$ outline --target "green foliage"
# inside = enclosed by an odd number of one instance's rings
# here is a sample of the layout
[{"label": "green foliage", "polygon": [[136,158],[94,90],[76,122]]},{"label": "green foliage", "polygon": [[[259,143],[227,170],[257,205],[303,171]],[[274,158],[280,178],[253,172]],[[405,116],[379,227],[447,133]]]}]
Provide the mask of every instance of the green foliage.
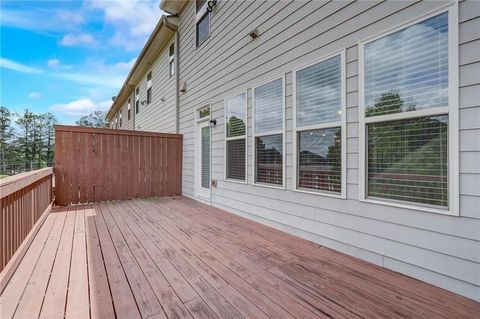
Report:
[{"label": "green foliage", "polygon": [[86,127],[103,128],[108,127],[108,123],[106,120],[106,112],[102,111],[95,111],[90,114],[82,117],[78,120],[76,121],[76,125]]},{"label": "green foliage", "polygon": [[40,114],[34,114],[27,109],[17,115],[6,108],[2,106],[0,110],[0,174],[7,175],[12,175],[21,172],[53,165],[54,157],[54,125],[58,123],[55,117],[52,113]]}]

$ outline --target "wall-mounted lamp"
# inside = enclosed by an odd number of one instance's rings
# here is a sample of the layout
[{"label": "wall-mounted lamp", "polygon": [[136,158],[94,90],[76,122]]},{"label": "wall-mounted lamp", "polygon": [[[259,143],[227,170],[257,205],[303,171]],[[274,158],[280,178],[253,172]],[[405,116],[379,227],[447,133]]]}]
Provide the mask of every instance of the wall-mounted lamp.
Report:
[{"label": "wall-mounted lamp", "polygon": [[209,122],[209,126],[212,127],[216,126],[217,122],[217,120],[215,119],[211,119]]},{"label": "wall-mounted lamp", "polygon": [[210,0],[209,2],[208,0],[207,7],[206,11],[207,10],[210,14],[213,10],[213,9],[217,4],[217,0]]},{"label": "wall-mounted lamp", "polygon": [[258,30],[256,29],[252,31],[249,33],[249,36],[253,39],[257,38],[259,35]]},{"label": "wall-mounted lamp", "polygon": [[180,92],[185,93],[187,89],[186,84],[186,82],[183,82],[180,86]]}]

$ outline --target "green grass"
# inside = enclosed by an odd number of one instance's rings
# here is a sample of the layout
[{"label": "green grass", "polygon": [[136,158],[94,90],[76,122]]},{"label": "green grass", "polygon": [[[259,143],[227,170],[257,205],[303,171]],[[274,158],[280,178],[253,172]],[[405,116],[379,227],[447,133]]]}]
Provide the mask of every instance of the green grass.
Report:
[{"label": "green grass", "polygon": [[8,177],[8,175],[6,175],[0,174],[0,179],[2,179],[6,177]]}]

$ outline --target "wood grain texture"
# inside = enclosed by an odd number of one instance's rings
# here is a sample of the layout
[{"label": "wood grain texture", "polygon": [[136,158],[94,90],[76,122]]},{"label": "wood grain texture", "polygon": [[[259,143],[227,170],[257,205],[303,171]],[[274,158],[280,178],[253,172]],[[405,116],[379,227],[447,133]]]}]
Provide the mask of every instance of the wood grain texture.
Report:
[{"label": "wood grain texture", "polygon": [[0,298],[1,318],[41,317],[46,318],[198,318],[468,318],[476,318],[480,310],[479,303],[425,283],[329,249],[252,221],[180,196],[109,202],[54,208],[34,239],[22,262]]},{"label": "wood grain texture", "polygon": [[[105,129],[84,128],[65,126],[56,126],[56,136],[55,151],[58,156],[55,161],[56,191],[56,204],[62,206],[72,204],[79,204],[110,200],[121,200],[166,195],[181,195],[182,153],[182,135]],[[157,176],[168,176],[168,183],[157,183]]]}]

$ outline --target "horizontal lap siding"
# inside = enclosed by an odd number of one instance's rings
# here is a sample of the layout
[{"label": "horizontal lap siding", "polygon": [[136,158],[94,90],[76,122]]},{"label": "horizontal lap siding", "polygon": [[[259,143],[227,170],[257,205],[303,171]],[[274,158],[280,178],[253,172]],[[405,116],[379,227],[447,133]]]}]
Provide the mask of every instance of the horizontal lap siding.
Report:
[{"label": "horizontal lap siding", "polygon": [[[187,84],[187,92],[180,95],[180,133],[184,134],[183,193],[189,196],[194,195],[194,129],[193,110],[205,101],[212,101],[212,118],[217,119],[217,125],[212,132],[212,178],[218,180],[218,187],[213,189],[213,204],[249,218],[254,219],[350,254],[438,285],[473,298],[478,298],[480,257],[478,248],[480,237],[480,196],[478,192],[480,176],[480,122],[480,84],[476,73],[479,63],[479,32],[471,29],[480,30],[480,4],[469,1],[460,3],[460,152],[460,191],[461,217],[452,217],[368,203],[358,202],[359,142],[358,42],[368,37],[441,6],[440,2],[360,2],[355,3],[314,1],[308,2],[267,1],[229,2],[224,1],[215,8],[211,18],[211,35],[199,48],[195,48],[195,12],[193,3],[188,3],[180,14],[180,82]],[[294,192],[292,158],[293,122],[292,69],[339,50],[346,47],[347,119],[347,200]],[[251,185],[253,178],[252,113],[251,87],[264,81],[285,75],[286,125],[286,191]],[[224,98],[248,90],[248,185],[224,181]],[[260,37],[252,41],[247,34],[257,27]]]},{"label": "horizontal lap siding", "polygon": [[148,72],[152,71],[152,102],[149,104],[140,105],[140,112],[136,115],[135,122],[136,130],[146,131],[171,133],[175,132],[175,76],[169,77],[169,47],[173,40],[171,38],[161,50],[156,60],[152,63],[152,67],[146,71],[140,82],[140,101],[146,101],[147,83],[146,79]]}]

